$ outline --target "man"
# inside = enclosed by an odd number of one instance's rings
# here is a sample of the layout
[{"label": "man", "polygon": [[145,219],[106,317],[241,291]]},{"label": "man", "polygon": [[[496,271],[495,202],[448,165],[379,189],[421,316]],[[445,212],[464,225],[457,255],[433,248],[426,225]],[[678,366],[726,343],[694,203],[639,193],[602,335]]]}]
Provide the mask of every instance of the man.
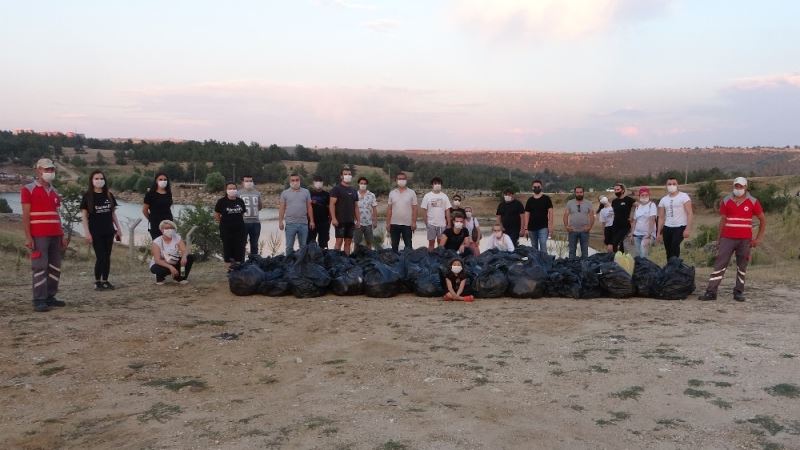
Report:
[{"label": "man", "polygon": [[522,236],[527,236],[530,238],[532,247],[540,252],[547,253],[547,240],[552,237],[554,222],[554,213],[553,204],[551,198],[542,192],[543,188],[543,184],[541,180],[534,180],[532,183],[533,196],[528,199],[525,206],[525,212],[523,220]]},{"label": "man", "polygon": [[393,251],[399,252],[399,242],[402,235],[405,249],[413,249],[412,235],[416,228],[418,212],[417,197],[415,191],[407,187],[407,177],[405,173],[399,172],[396,176],[396,181],[397,187],[391,191],[389,195],[386,221],[387,227],[391,237],[391,244]]},{"label": "man", "polygon": [[239,192],[239,196],[244,202],[246,206],[246,210],[244,216],[245,229],[249,240],[249,251],[250,255],[259,255],[259,241],[261,229],[261,223],[259,217],[259,212],[262,208],[262,204],[260,192],[254,188],[253,176],[246,175],[241,178],[242,184],[242,188]]},{"label": "man", "polygon": [[61,204],[60,196],[51,184],[57,175],[53,160],[42,158],[36,162],[36,180],[22,187],[20,195],[22,208],[22,223],[26,238],[25,246],[31,251],[32,284],[34,312],[47,312],[53,307],[62,307],[66,304],[56,298],[61,272],[62,251],[66,248],[67,242],[65,241],[58,210]]},{"label": "man", "polygon": [[457,194],[452,197],[452,206],[450,209],[450,213],[451,217],[454,217],[455,213],[459,213],[463,216],[467,215],[466,214],[466,210],[462,207],[462,197]]},{"label": "man", "polygon": [[[760,202],[747,192],[747,180],[743,177],[739,177],[734,180],[733,193],[724,197],[720,205],[720,213],[718,251],[713,271],[710,276],[708,285],[704,294],[698,298],[703,301],[709,301],[716,300],[718,288],[734,253],[736,254],[737,273],[733,296],[734,300],[741,302],[745,301],[744,288],[747,265],[750,259],[751,248],[757,247],[762,241],[766,228],[766,219]],[[759,221],[759,229],[756,238],[752,239],[753,219],[754,215]]]},{"label": "man", "polygon": [[503,200],[498,206],[496,213],[496,223],[502,225],[505,232],[510,238],[515,248],[518,247],[518,242],[525,213],[525,209],[521,202],[514,197],[514,191],[508,187],[503,193]]},{"label": "man", "polygon": [[657,239],[662,240],[666,251],[667,259],[674,257],[680,257],[680,245],[683,240],[689,238],[691,228],[693,221],[693,211],[690,197],[685,193],[679,191],[677,178],[672,177],[667,179],[666,187],[668,194],[661,199],[658,205],[658,226]]},{"label": "man", "polygon": [[423,198],[420,207],[426,212],[424,217],[427,232],[428,246],[429,251],[433,250],[439,238],[443,233],[445,229],[450,228],[451,218],[449,210],[452,206],[447,195],[442,192],[442,180],[438,177],[434,177],[431,181],[432,191],[425,194]]},{"label": "man", "polygon": [[330,198],[329,193],[323,190],[323,179],[319,176],[314,176],[312,188],[310,194],[312,205],[312,217],[316,225],[313,229],[309,222],[308,244],[318,239],[318,245],[324,249],[328,248],[331,217],[329,208]]},{"label": "man", "polygon": [[373,240],[373,229],[377,227],[377,201],[375,195],[371,192],[367,190],[368,186],[368,179],[365,177],[360,177],[358,181],[359,188],[358,193],[359,215],[360,219],[359,226],[355,228],[354,235],[354,240],[355,246],[359,246],[363,241],[367,247],[372,247],[374,243]]},{"label": "man", "polygon": [[452,227],[447,228],[442,234],[440,238],[439,245],[449,250],[453,250],[460,254],[465,254],[465,250],[469,249],[471,242],[469,234],[464,225],[464,218],[460,213],[453,216],[452,221]]},{"label": "man", "polygon": [[307,245],[308,228],[314,229],[315,225],[311,203],[311,199],[309,191],[301,186],[301,178],[297,173],[292,173],[289,178],[289,183],[290,187],[282,192],[280,196],[279,217],[279,230],[285,230],[286,244],[286,257],[291,256],[294,252],[294,244],[296,238],[300,249]]},{"label": "man", "polygon": [[569,258],[576,258],[577,244],[580,240],[581,252],[581,258],[588,258],[588,250],[589,232],[594,225],[595,217],[592,204],[589,200],[584,200],[584,189],[581,185],[574,188],[574,199],[568,200],[563,217],[563,223],[568,233],[568,238]]},{"label": "man", "polygon": [[610,240],[612,248],[612,252],[620,251],[625,253],[624,242],[630,233],[632,221],[631,216],[632,209],[636,201],[629,196],[625,195],[626,189],[623,183],[618,182],[613,186],[614,194],[616,198],[612,200],[611,205],[614,213],[613,220],[610,232]]},{"label": "man", "polygon": [[351,187],[352,177],[352,171],[348,168],[343,168],[340,172],[340,183],[333,188],[330,193],[330,202],[329,211],[335,231],[335,250],[342,251],[348,256],[351,252],[351,248],[354,231],[359,223],[359,214],[358,193]]}]

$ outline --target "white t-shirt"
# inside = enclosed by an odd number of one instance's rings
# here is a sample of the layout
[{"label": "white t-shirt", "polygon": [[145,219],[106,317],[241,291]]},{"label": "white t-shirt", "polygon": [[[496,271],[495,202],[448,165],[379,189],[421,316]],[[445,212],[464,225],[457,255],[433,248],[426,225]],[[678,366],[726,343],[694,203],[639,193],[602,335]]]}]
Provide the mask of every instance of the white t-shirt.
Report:
[{"label": "white t-shirt", "polygon": [[683,192],[678,192],[675,197],[668,195],[662,198],[657,207],[665,209],[665,215],[664,226],[669,227],[677,227],[686,226],[688,222],[688,219],[684,205],[691,202],[690,196]]},{"label": "white t-shirt", "polygon": [[[181,241],[180,235],[176,234],[168,244],[163,240],[163,236],[160,236],[153,240],[153,244],[158,246],[160,250],[162,258],[166,260],[168,263],[173,264],[177,263],[181,257],[180,251],[178,246]],[[155,260],[151,256],[150,267],[155,266]]]},{"label": "white t-shirt", "polygon": [[501,251],[513,252],[515,249],[510,237],[506,234],[503,234],[501,238],[497,239],[493,232],[488,238],[488,244],[487,249],[493,249],[495,248]]},{"label": "white t-shirt", "polygon": [[397,187],[390,192],[388,199],[388,204],[391,209],[392,213],[391,225],[400,225],[411,226],[412,224],[413,206],[417,205],[417,197],[415,191],[407,187],[403,192]]},{"label": "white t-shirt", "polygon": [[448,196],[442,192],[437,193],[433,192],[427,192],[424,196],[420,205],[421,208],[426,209],[427,213],[427,224],[436,227],[447,227],[446,216],[446,210],[452,207]]},{"label": "white t-shirt", "polygon": [[633,234],[637,236],[646,236],[655,232],[655,226],[653,227],[652,232],[651,231],[648,218],[657,216],[657,208],[654,202],[651,201],[646,204],[637,203],[636,209],[634,211],[634,227]]},{"label": "white t-shirt", "polygon": [[609,227],[613,225],[614,217],[614,212],[613,207],[610,206],[602,208],[599,214],[599,218],[601,222],[605,227]]}]

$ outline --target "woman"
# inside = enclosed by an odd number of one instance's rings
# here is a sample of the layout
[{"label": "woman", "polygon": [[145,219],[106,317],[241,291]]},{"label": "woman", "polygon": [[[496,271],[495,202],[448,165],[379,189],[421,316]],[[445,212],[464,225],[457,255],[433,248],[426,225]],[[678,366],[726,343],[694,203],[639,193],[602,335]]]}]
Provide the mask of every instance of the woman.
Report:
[{"label": "woman", "polygon": [[108,281],[113,240],[121,241],[121,228],[117,219],[115,211],[117,204],[115,198],[108,188],[104,173],[97,169],[90,174],[88,190],[84,193],[80,206],[85,239],[92,245],[96,258],[94,270],[95,280],[95,290],[111,290],[115,287]]},{"label": "woman", "polygon": [[164,220],[173,220],[171,209],[173,202],[171,187],[167,175],[163,173],[158,173],[154,178],[153,183],[144,197],[143,214],[149,223],[149,232],[153,240],[160,236],[159,224]]},{"label": "woman", "polygon": [[600,196],[599,201],[600,205],[597,212],[600,222],[604,227],[604,244],[606,245],[606,249],[609,253],[613,252],[613,232],[614,210],[606,196]]},{"label": "woman", "polygon": [[656,238],[656,219],[658,212],[656,204],[650,200],[650,192],[648,188],[643,187],[639,189],[639,200],[634,211],[634,220],[632,233],[638,256],[648,257],[650,247]]},{"label": "woman", "polygon": [[194,259],[193,255],[188,254],[186,244],[177,233],[176,224],[170,220],[163,220],[158,226],[160,236],[154,239],[151,246],[151,250],[152,258],[150,264],[150,270],[156,277],[156,285],[163,285],[165,280],[168,275],[181,284],[187,284],[189,275]]},{"label": "woman", "polygon": [[223,246],[223,257],[229,268],[231,262],[243,262],[245,253],[246,233],[243,216],[246,210],[246,206],[241,198],[238,198],[238,192],[235,183],[229,181],[226,185],[226,195],[219,199],[215,205],[214,214],[215,219],[219,225],[220,235]]},{"label": "woman", "polygon": [[487,249],[496,249],[505,252],[514,252],[515,248],[509,235],[508,235],[503,232],[502,225],[498,224],[494,224],[492,228],[492,234],[488,238],[488,242]]},{"label": "woman", "polygon": [[482,235],[478,218],[473,216],[473,212],[472,207],[467,206],[464,209],[466,217],[465,222],[465,226],[470,236],[471,240],[469,247],[472,251],[474,256],[480,255],[479,244],[482,238]]}]

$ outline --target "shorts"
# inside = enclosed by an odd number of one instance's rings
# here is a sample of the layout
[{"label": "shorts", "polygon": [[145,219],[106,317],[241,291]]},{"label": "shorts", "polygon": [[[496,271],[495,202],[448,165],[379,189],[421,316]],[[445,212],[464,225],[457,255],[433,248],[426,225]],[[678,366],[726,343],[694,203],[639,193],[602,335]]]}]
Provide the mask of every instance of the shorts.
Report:
[{"label": "shorts", "polygon": [[340,223],[334,227],[335,233],[335,238],[353,239],[355,224],[351,222],[349,223]]},{"label": "shorts", "polygon": [[443,233],[445,229],[445,227],[439,227],[435,226],[427,225],[426,229],[427,231],[427,238],[429,241],[432,240],[438,240],[438,239]]},{"label": "shorts", "polygon": [[612,242],[613,234],[613,227],[609,226],[605,226],[607,227],[604,227],[604,241],[603,241],[605,245],[613,245],[613,240]]}]

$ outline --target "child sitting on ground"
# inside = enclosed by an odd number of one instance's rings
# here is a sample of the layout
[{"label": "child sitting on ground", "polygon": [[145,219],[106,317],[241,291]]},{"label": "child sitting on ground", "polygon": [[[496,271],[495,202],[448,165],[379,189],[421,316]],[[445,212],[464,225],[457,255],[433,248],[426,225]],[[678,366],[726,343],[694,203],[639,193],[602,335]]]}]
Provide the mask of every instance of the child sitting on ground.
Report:
[{"label": "child sitting on ground", "polygon": [[466,286],[466,276],[463,270],[463,264],[461,260],[455,258],[451,263],[447,274],[445,280],[447,291],[443,299],[446,301],[459,301],[472,302],[475,298],[471,295],[461,296]]}]

